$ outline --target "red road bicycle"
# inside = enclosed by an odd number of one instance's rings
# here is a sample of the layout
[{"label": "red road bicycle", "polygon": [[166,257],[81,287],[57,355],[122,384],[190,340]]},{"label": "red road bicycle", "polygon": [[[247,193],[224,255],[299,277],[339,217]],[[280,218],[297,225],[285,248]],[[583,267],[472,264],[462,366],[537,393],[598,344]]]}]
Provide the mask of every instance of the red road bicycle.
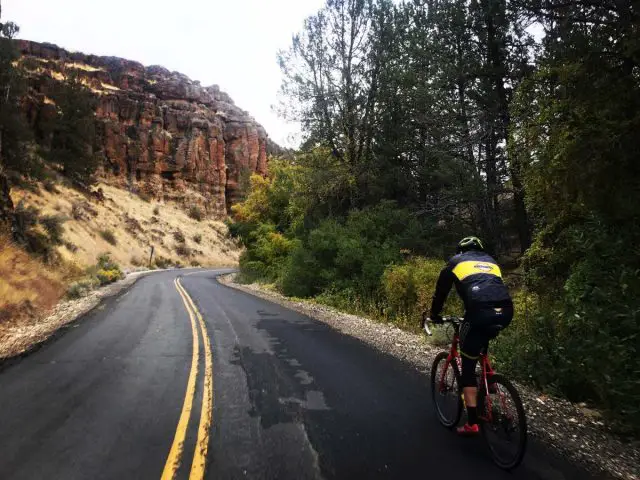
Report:
[{"label": "red road bicycle", "polygon": [[[479,363],[480,371],[478,376],[478,415],[481,434],[486,442],[494,462],[503,469],[510,470],[518,466],[524,457],[527,443],[527,424],[524,408],[517,390],[508,379],[494,371],[485,348],[481,354]],[[431,391],[437,417],[442,425],[451,429],[459,424],[462,414],[464,402],[460,380],[461,362],[458,346],[459,342],[459,330],[462,319],[455,317],[445,317],[443,322],[452,325],[454,332],[450,352],[440,352],[435,358],[431,370]],[[428,335],[432,334],[426,322],[425,329]]]}]

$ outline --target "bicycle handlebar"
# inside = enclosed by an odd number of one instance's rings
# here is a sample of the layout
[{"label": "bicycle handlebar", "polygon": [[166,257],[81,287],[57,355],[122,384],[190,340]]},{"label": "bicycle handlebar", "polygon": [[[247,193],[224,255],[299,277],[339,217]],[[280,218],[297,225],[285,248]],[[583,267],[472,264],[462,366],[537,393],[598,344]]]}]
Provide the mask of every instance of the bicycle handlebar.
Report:
[{"label": "bicycle handlebar", "polygon": [[[452,316],[445,316],[441,318],[443,323],[450,323],[456,325],[458,325],[463,322],[463,318]],[[434,323],[429,317],[425,317],[423,325],[424,329],[428,336],[432,336],[432,332],[427,323]]]}]

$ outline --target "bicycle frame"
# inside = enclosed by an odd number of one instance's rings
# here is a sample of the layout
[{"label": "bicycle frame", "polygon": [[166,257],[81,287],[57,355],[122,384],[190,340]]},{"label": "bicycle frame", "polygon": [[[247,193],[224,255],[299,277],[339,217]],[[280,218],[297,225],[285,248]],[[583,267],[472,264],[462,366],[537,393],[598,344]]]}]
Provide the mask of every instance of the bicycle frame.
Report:
[{"label": "bicycle frame", "polygon": [[[487,352],[482,352],[479,359],[481,367],[481,385],[478,387],[484,389],[486,393],[485,398],[487,402],[487,408],[479,416],[481,420],[491,422],[493,419],[493,413],[491,397],[489,394],[489,385],[491,377],[496,373],[491,364]],[[445,367],[442,371],[439,386],[441,392],[445,385],[445,376],[451,363],[455,361],[461,373],[462,369],[459,350],[459,326],[454,323],[454,333],[448,357],[445,364]],[[464,403],[464,395],[463,400]]]}]

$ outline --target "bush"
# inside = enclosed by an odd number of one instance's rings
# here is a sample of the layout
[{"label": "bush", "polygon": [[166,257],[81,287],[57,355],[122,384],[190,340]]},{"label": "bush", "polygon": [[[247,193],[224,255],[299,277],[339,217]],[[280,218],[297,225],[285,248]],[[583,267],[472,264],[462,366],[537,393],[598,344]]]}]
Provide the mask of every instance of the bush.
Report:
[{"label": "bush", "polygon": [[201,208],[196,205],[192,205],[189,209],[188,214],[189,217],[198,221],[202,221],[204,217],[203,210],[202,212]]},{"label": "bush", "polygon": [[[442,260],[429,259],[421,257],[415,257],[404,263],[390,266],[385,271],[382,277],[382,283],[385,301],[385,316],[392,320],[397,320],[403,323],[407,323],[412,327],[419,325],[422,312],[429,312],[431,301],[440,272],[445,264]],[[462,315],[464,310],[463,306],[456,293],[451,291],[443,314],[452,315]]]},{"label": "bush", "polygon": [[112,260],[109,254],[105,253],[99,256],[96,266],[95,278],[96,278],[101,286],[112,283],[120,279],[124,276],[118,264]]},{"label": "bush", "polygon": [[94,207],[87,201],[83,200],[72,203],[72,209],[71,214],[74,219],[78,221],[85,219],[89,216],[97,217],[98,213]]},{"label": "bush", "polygon": [[47,192],[52,193],[59,193],[59,192],[56,187],[56,185],[54,181],[50,179],[46,179],[43,183],[43,187]]},{"label": "bush", "polygon": [[201,244],[202,240],[202,235],[200,234],[195,234],[193,237],[194,242],[198,243],[196,244]]},{"label": "bush", "polygon": [[40,222],[46,231],[50,239],[53,244],[58,245],[64,243],[62,238],[64,231],[63,225],[66,220],[65,216],[59,215],[51,215],[40,218]]},{"label": "bush", "polygon": [[159,215],[160,211],[159,205],[156,205],[153,210],[153,214],[155,215]]},{"label": "bush", "polygon": [[36,208],[32,206],[26,206],[24,201],[20,201],[16,207],[14,211],[15,218],[18,228],[22,234],[26,232],[37,224],[39,219],[40,211]]},{"label": "bush", "polygon": [[140,223],[136,218],[132,217],[127,214],[125,217],[125,230],[133,236],[136,236],[138,232],[143,232],[143,229]]},{"label": "bush", "polygon": [[157,268],[162,269],[166,269],[171,267],[172,266],[172,262],[168,259],[161,256],[157,256],[155,259],[154,263]]},{"label": "bush", "polygon": [[110,254],[104,253],[99,256],[97,261],[97,265],[99,269],[108,270],[119,270],[120,268],[118,264],[112,260]]},{"label": "bush", "polygon": [[123,275],[119,269],[107,270],[101,269],[95,274],[101,286],[109,284],[121,279]]},{"label": "bush", "polygon": [[149,203],[154,198],[150,194],[142,190],[141,189],[138,193],[139,198],[145,202]]},{"label": "bush", "polygon": [[241,255],[240,262],[241,267],[245,274],[246,281],[263,280],[271,282],[277,281],[281,274],[287,261],[287,257],[294,246],[294,242],[288,239],[280,233],[276,232],[273,225],[263,224],[258,227],[257,232],[257,239],[254,244]]},{"label": "bush", "polygon": [[191,254],[191,250],[183,243],[179,244],[178,243],[175,247],[176,253],[182,257],[189,257]]},{"label": "bush", "polygon": [[72,242],[66,241],[64,243],[65,248],[71,252],[74,253],[78,251],[78,247],[74,244]]},{"label": "bush", "polygon": [[114,246],[118,245],[117,244],[117,239],[114,234],[113,231],[105,229],[106,230],[101,230],[99,233],[102,238],[110,244]]},{"label": "bush", "polygon": [[100,283],[91,279],[85,279],[73,283],[68,287],[67,294],[68,298],[73,299],[81,298],[85,296],[95,288]]},{"label": "bush", "polygon": [[24,234],[24,238],[26,242],[25,248],[28,252],[41,258],[46,264],[55,264],[59,259],[51,240],[48,236],[35,229],[31,229]]},{"label": "bush", "polygon": [[178,242],[181,243],[185,243],[186,241],[186,239],[184,235],[180,230],[176,230],[173,234],[174,239]]}]

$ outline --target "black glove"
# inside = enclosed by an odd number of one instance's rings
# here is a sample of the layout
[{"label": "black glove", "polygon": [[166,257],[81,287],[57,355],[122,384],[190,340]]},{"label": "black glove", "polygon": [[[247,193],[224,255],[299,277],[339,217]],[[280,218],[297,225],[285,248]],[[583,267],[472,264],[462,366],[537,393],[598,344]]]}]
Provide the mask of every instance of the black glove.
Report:
[{"label": "black glove", "polygon": [[437,324],[442,324],[444,323],[443,319],[441,315],[435,315],[431,317],[431,319],[432,323]]}]

